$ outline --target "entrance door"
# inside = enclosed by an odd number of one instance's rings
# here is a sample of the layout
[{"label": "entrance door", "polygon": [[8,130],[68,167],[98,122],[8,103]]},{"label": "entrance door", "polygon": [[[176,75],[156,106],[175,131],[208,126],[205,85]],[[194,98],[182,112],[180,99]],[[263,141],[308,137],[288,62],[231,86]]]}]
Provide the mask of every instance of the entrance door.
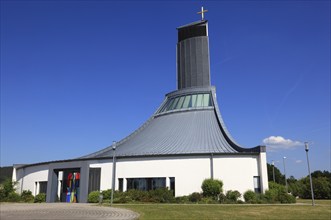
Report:
[{"label": "entrance door", "polygon": [[67,170],[63,170],[62,193],[61,198],[62,203],[63,202],[74,203],[78,203],[79,201],[79,197],[80,177],[80,169],[65,169]]}]

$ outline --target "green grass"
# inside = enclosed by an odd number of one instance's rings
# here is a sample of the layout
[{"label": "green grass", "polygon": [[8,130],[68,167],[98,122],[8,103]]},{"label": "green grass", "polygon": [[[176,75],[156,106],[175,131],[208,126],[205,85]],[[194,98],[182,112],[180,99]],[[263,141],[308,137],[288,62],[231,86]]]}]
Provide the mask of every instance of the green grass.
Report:
[{"label": "green grass", "polygon": [[231,205],[226,205],[218,204],[214,205],[192,204],[127,204],[115,205],[115,207],[128,209],[140,213],[140,220],[146,220],[151,219],[155,220],[160,219],[224,219],[297,219],[324,219],[331,220],[331,200],[316,200],[316,206],[311,206],[311,200],[299,200],[297,204],[288,204],[284,205],[280,204],[274,205],[251,205],[247,204],[241,205],[237,204]]}]

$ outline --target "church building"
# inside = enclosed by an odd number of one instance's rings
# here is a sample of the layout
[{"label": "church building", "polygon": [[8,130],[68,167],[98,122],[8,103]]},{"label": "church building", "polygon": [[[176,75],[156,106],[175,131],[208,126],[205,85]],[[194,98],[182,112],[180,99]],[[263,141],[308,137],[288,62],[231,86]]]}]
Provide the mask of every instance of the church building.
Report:
[{"label": "church building", "polygon": [[247,189],[262,193],[268,188],[266,150],[266,146],[258,146],[251,148],[245,148],[238,145],[228,132],[222,118],[216,96],[216,88],[210,84],[210,64],[208,26],[208,21],[203,18],[204,11],[202,9],[202,19],[198,21],[176,28],[178,32],[177,53],[177,90],[168,93],[159,107],[151,117],[138,129],[120,141],[96,152],[75,159],[54,161],[23,165],[14,165],[13,180],[18,182],[17,191],[30,190],[33,194],[46,193],[46,202],[54,202],[58,200],[65,202],[87,202],[89,192],[115,188],[115,190],[126,191],[131,189],[148,190],[166,187],[174,191],[175,196],[181,196],[201,191],[201,185],[204,179],[211,178],[223,180],[223,191],[236,190],[243,194]]}]

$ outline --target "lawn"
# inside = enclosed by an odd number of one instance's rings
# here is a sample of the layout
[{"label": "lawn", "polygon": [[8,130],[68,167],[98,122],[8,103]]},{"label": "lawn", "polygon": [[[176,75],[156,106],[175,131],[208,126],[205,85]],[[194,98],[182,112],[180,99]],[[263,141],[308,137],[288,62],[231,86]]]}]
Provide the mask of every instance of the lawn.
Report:
[{"label": "lawn", "polygon": [[311,200],[298,200],[298,204],[255,205],[243,204],[245,205],[236,204],[232,205],[228,204],[205,204],[207,205],[201,204],[119,204],[114,206],[127,209],[140,213],[140,220],[157,219],[233,219],[307,219],[324,219],[331,220],[331,200],[316,200],[316,206],[311,206]]}]

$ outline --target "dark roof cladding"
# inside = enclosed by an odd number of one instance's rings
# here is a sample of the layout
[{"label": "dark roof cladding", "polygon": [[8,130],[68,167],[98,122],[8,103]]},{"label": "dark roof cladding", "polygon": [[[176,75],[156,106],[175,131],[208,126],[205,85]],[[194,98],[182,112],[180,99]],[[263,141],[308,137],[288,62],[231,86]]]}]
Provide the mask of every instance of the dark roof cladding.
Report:
[{"label": "dark roof cladding", "polygon": [[204,21],[197,21],[177,28],[178,32],[178,42],[182,41],[189,38],[201,36],[208,36],[207,27],[207,20],[202,20]]}]

